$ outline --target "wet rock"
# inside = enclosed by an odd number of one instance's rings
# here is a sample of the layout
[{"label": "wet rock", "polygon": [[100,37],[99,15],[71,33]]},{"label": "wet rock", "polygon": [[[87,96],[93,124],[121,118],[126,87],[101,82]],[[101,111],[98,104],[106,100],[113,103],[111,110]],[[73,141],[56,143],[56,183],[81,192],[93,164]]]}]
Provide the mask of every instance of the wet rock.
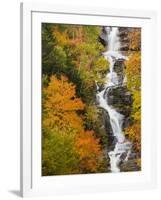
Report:
[{"label": "wet rock", "polygon": [[125,64],[124,63],[124,59],[120,59],[116,60],[116,61],[114,65],[114,70],[116,73],[121,72],[119,73],[124,73]]},{"label": "wet rock", "polygon": [[126,30],[122,31],[119,31],[119,37],[122,38],[127,38],[128,35],[128,31]]},{"label": "wet rock", "polygon": [[107,34],[106,29],[105,31],[105,27],[103,27],[102,30],[101,34],[99,36],[99,38],[98,38],[102,45],[104,46],[108,45]]},{"label": "wet rock", "polygon": [[121,42],[124,43],[128,44],[129,42],[129,38],[127,36],[123,36],[125,37],[122,37]]},{"label": "wet rock", "polygon": [[111,126],[110,122],[110,118],[108,112],[104,110],[103,109],[102,115],[103,113],[103,119],[105,126],[105,128],[109,136],[112,135],[113,135]]},{"label": "wet rock", "polygon": [[139,171],[142,169],[137,165],[137,160],[135,159],[131,160],[125,161],[120,164],[120,168],[121,172],[137,171]]},{"label": "wet rock", "polygon": [[130,126],[132,121],[130,116],[125,116],[122,127],[124,129]]},{"label": "wet rock", "polygon": [[109,144],[108,148],[108,152],[113,151],[115,148],[115,144],[116,146],[117,141],[116,137],[112,135],[109,136],[109,140],[108,144]]},{"label": "wet rock", "polygon": [[101,108],[98,108],[99,112],[98,115],[97,124],[93,125],[95,126],[95,130],[96,134],[99,133],[99,135],[98,135],[101,140],[101,142],[104,146],[108,146],[109,142],[108,144],[109,140],[108,140],[110,136],[110,135],[114,134],[112,132],[111,123],[110,125],[110,120],[108,112]]},{"label": "wet rock", "polygon": [[128,32],[129,29],[130,31],[130,28],[124,27],[119,27],[118,30],[119,28],[119,32]]},{"label": "wet rock", "polygon": [[124,59],[120,59],[116,60],[116,61],[114,65],[114,70],[117,74],[118,78],[118,84],[123,84],[124,76],[124,70],[125,68]]},{"label": "wet rock", "polygon": [[123,126],[122,124],[123,129],[129,126],[130,125],[132,120],[130,115],[132,110],[132,105],[133,101],[131,93],[128,90],[126,86],[120,86],[116,87],[113,87],[108,90],[108,88],[106,91],[105,96],[106,94],[106,99],[108,99],[108,104],[114,108],[115,108],[116,111],[123,115],[124,115]]},{"label": "wet rock", "polygon": [[99,39],[99,42],[104,46],[108,45],[107,44],[107,42],[106,35],[102,33],[101,33],[98,39]]},{"label": "wet rock", "polygon": [[110,105],[116,108],[120,109],[120,107],[123,107],[124,110],[124,106],[128,106],[128,107],[132,105],[133,102],[131,93],[128,90],[126,86],[119,86],[117,87],[112,87],[108,90],[107,90],[105,94],[107,95],[108,103]]},{"label": "wet rock", "polygon": [[97,123],[97,128],[95,129],[97,134],[98,131],[99,135],[99,138],[101,138],[101,143],[106,147],[108,147],[108,151],[113,150],[116,142],[117,142],[117,141],[114,135],[113,134],[112,128],[110,122],[110,118],[108,112],[101,108],[99,108],[99,113]]},{"label": "wet rock", "polygon": [[128,51],[129,49],[129,40],[128,36],[129,30],[128,28],[120,27],[119,30],[119,34],[121,46],[120,51]]},{"label": "wet rock", "polygon": [[128,51],[129,49],[129,45],[127,44],[125,44],[121,46],[120,51]]}]

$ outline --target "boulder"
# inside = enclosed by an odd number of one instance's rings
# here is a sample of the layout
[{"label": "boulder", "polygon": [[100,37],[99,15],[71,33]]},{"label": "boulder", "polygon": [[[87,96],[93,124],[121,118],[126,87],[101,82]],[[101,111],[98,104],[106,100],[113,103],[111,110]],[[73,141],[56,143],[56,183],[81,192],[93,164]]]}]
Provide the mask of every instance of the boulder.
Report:
[{"label": "boulder", "polygon": [[114,70],[117,74],[118,78],[118,84],[123,84],[124,76],[124,70],[125,68],[124,59],[120,59],[116,60],[116,61],[114,65]]},{"label": "boulder", "polygon": [[129,107],[129,106],[131,107],[133,102],[131,93],[128,90],[126,86],[118,86],[116,87],[111,87],[111,88],[106,90],[105,95],[108,97],[106,97],[108,100],[108,104],[120,110],[121,108],[119,107],[122,107],[122,112],[125,112],[123,111],[125,107]]},{"label": "boulder", "polygon": [[98,115],[97,122],[94,126],[94,129],[96,134],[96,136],[98,132],[98,137],[99,137],[101,141],[100,142],[104,145],[102,146],[107,147],[109,145],[108,141],[109,143],[109,138],[112,134],[112,129],[110,124],[110,120],[108,112],[107,112],[103,109],[98,107]]},{"label": "boulder", "polygon": [[123,128],[123,129],[127,127],[131,124],[131,116],[130,116],[132,109],[132,105],[133,101],[131,93],[128,90],[126,86],[120,86],[116,87],[113,87],[108,90],[107,88],[105,95],[109,105],[113,107],[118,112],[123,115],[124,115]]},{"label": "boulder", "polygon": [[121,46],[120,51],[128,51],[129,49],[129,43],[128,32],[129,32],[128,28],[120,27],[119,30],[119,34]]}]

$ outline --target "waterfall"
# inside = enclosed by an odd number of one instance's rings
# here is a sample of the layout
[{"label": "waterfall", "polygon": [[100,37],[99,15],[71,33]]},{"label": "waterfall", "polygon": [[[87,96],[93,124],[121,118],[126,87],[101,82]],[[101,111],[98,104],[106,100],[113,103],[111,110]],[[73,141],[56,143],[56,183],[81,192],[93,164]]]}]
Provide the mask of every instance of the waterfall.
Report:
[{"label": "waterfall", "polygon": [[[106,80],[102,91],[99,91],[99,87],[97,83],[96,84],[97,88],[97,92],[96,97],[99,105],[98,106],[102,108],[108,112],[113,135],[116,139],[116,142],[113,150],[108,153],[108,155],[110,159],[110,166],[111,172],[120,172],[120,168],[119,166],[121,161],[127,161],[131,152],[131,148],[132,146],[131,142],[126,139],[122,131],[122,127],[124,118],[124,116],[115,110],[112,106],[108,105],[108,92],[109,92],[111,88],[119,86],[120,84],[117,73],[114,70],[114,65],[115,63],[118,59],[125,60],[128,58],[125,56],[119,51],[120,47],[119,31],[117,27],[106,27],[105,29],[106,35],[105,33],[107,51],[103,53],[104,58],[109,62],[109,71],[106,75]],[[125,84],[126,76],[125,75],[124,81],[120,85]]]}]

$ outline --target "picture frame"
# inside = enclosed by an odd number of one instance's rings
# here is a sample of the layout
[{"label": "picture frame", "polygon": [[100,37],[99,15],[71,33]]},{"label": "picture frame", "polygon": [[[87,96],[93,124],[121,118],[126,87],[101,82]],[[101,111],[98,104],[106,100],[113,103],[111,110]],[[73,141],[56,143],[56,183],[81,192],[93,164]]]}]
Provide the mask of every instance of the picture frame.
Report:
[{"label": "picture frame", "polygon": [[[30,3],[21,3],[21,56],[21,116],[21,175],[20,185],[21,195],[25,197],[34,196],[69,194],[89,193],[115,191],[126,190],[133,190],[150,189],[156,187],[156,131],[155,117],[156,113],[156,103],[155,99],[156,95],[155,86],[157,81],[153,78],[156,72],[156,13],[153,11],[146,11],[115,9],[96,7],[84,7],[40,4]],[[79,24],[101,25],[104,26],[107,24],[111,26],[134,27],[141,27],[142,31],[142,167],[141,171],[135,172],[118,173],[88,174],[61,176],[51,176],[43,177],[41,174],[41,118],[41,22],[50,23]]]}]

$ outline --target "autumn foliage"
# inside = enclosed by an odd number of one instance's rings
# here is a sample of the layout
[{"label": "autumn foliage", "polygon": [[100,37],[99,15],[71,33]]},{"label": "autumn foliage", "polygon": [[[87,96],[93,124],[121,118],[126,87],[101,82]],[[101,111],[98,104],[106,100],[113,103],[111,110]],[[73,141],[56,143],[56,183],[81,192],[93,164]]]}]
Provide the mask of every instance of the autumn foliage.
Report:
[{"label": "autumn foliage", "polygon": [[84,109],[84,105],[81,99],[77,98],[76,95],[75,91],[75,87],[72,83],[68,83],[68,79],[64,76],[61,76],[60,80],[55,77],[56,76],[51,76],[50,81],[48,87],[44,88],[43,91],[44,98],[43,102],[44,114],[44,118],[43,123],[44,127],[49,127],[47,128],[51,129],[56,125],[60,127],[62,129],[72,128],[74,129],[81,130],[83,124],[82,120],[78,115],[76,111],[82,110]]},{"label": "autumn foliage", "polygon": [[[42,23],[42,175],[59,175],[104,172],[108,172],[109,161],[106,156],[109,136],[105,129],[102,122],[103,118],[102,110],[99,109],[95,102],[96,88],[95,81],[101,86],[105,83],[107,73],[109,69],[109,64],[102,54],[106,49],[98,39],[103,28],[99,26],[89,26]],[[139,155],[137,159],[140,164],[141,144],[141,30],[137,28],[127,28],[128,35],[127,41],[129,42],[128,59],[125,63],[126,67],[125,72],[127,76],[127,85],[129,90],[132,95],[133,102],[131,112],[131,122],[129,127],[123,130],[128,138],[133,144],[133,149]]]},{"label": "autumn foliage", "polygon": [[43,137],[43,175],[63,174],[84,173],[97,172],[97,171],[102,160],[102,152],[99,140],[95,138],[93,131],[86,131],[84,128],[83,121],[80,114],[77,113],[84,109],[84,104],[81,99],[76,97],[75,85],[71,84],[65,76],[61,76],[59,80],[56,76],[51,76],[48,86],[43,89],[43,128],[44,132]]},{"label": "autumn foliage", "polygon": [[128,34],[129,44],[129,49],[135,51],[140,51],[141,49],[141,33],[140,29],[135,28],[131,28],[131,32],[130,30]]},{"label": "autumn foliage", "polygon": [[97,172],[98,169],[100,164],[101,159],[99,158],[102,156],[102,152],[99,144],[99,140],[94,138],[94,132],[92,131],[85,131],[87,132],[82,131],[78,136],[77,139],[76,148],[80,157],[80,162],[81,170],[87,172]]},{"label": "autumn foliage", "polygon": [[139,157],[141,153],[141,33],[140,29],[133,29],[133,31],[129,32],[128,39],[129,37],[129,49],[130,47],[129,54],[129,58],[126,62],[126,70],[127,78],[128,82],[127,82],[129,90],[130,90],[133,96],[133,100],[132,115],[133,122],[131,126],[126,129],[126,133],[130,139],[132,141],[134,150],[138,153]]}]

